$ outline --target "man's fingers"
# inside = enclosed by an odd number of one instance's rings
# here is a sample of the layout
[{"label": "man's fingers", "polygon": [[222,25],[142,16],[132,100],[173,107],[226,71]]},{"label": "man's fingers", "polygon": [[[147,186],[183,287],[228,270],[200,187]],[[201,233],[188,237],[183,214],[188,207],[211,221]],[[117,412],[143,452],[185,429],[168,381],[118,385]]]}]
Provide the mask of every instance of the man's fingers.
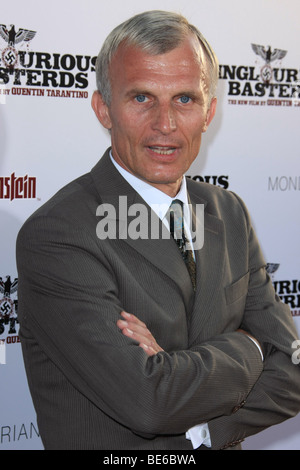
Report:
[{"label": "man's fingers", "polygon": [[121,314],[124,319],[129,322],[132,323],[139,325],[146,328],[146,325],[134,315],[124,311],[122,311]]},{"label": "man's fingers", "polygon": [[151,356],[163,350],[156,342],[155,338],[152,335],[145,324],[132,314],[123,311],[121,312],[122,318],[117,321],[117,325],[125,336],[130,337],[137,341],[142,349],[150,356]]},{"label": "man's fingers", "polygon": [[121,314],[123,318],[124,319],[118,320],[118,325],[122,330],[126,328],[139,335],[151,338],[152,336],[146,325],[134,315],[123,311]]},{"label": "man's fingers", "polygon": [[140,343],[139,346],[145,351],[148,356],[152,356],[154,355],[159,351],[155,351],[152,347],[150,347],[147,345],[143,343]]},{"label": "man's fingers", "polygon": [[142,336],[151,338],[151,334],[147,328],[146,326],[141,325],[137,323],[130,322],[125,320],[119,319],[117,322],[117,326],[123,331],[124,329],[128,330],[130,334],[134,334]]},{"label": "man's fingers", "polygon": [[117,325],[121,330],[123,334],[134,339],[139,342],[144,343],[149,347],[154,345],[155,341],[149,330],[145,327],[135,323],[129,322],[121,319],[117,321]]}]

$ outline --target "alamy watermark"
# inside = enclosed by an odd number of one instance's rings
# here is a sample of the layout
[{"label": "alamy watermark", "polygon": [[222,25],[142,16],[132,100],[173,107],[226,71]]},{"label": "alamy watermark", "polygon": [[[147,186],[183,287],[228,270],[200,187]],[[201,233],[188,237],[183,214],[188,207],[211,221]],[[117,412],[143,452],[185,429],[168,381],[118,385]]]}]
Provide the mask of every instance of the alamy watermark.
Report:
[{"label": "alamy watermark", "polygon": [[[168,229],[170,222],[169,207],[164,204],[156,204],[152,206],[152,211],[146,204],[138,203],[128,205],[127,196],[119,196],[119,203],[117,208],[113,205],[105,202],[97,207],[96,214],[101,220],[97,223],[96,230],[97,237],[102,240],[109,239],[129,239],[133,240],[142,239],[148,239],[155,240],[172,238]],[[188,206],[190,215],[189,219],[190,221],[187,225],[185,217],[185,232],[186,236],[191,242],[194,250],[198,250],[202,248],[204,243],[204,204],[197,204],[194,209],[189,203]],[[166,214],[163,221],[164,227],[162,227],[158,214],[165,212]],[[182,235],[180,230],[176,230],[173,237],[180,239]],[[191,221],[194,220],[194,225]]]},{"label": "alamy watermark", "polygon": [[296,340],[292,343],[292,348],[297,350],[292,354],[292,360],[293,364],[298,365],[300,362],[300,339]]}]

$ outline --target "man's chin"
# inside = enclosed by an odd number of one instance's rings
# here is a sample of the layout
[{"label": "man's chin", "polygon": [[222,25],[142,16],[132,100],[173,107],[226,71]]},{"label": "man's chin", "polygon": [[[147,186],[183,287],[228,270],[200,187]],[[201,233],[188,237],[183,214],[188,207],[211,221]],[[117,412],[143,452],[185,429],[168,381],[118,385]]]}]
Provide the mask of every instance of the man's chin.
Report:
[{"label": "man's chin", "polygon": [[151,175],[153,176],[148,176],[144,179],[142,178],[145,182],[152,186],[173,197],[177,194],[180,188],[182,180],[182,175],[171,176],[161,175]]}]

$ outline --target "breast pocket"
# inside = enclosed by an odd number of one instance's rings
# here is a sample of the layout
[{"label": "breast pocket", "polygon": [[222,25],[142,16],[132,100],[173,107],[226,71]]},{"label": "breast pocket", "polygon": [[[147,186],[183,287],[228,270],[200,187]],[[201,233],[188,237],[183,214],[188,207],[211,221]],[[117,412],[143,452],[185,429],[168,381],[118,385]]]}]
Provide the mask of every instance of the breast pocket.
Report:
[{"label": "breast pocket", "polygon": [[226,301],[227,305],[233,304],[244,298],[244,300],[248,292],[248,286],[250,273],[248,271],[246,274],[241,277],[241,278],[225,288],[225,293]]}]

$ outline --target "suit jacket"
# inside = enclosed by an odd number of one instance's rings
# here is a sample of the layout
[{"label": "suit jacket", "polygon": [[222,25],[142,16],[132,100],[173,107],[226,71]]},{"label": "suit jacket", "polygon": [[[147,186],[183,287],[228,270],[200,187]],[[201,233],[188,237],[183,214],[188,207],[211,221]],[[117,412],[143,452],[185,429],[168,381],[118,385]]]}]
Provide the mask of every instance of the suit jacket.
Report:
[{"label": "suit jacket", "polygon": [[[265,267],[265,263],[245,207],[236,195],[211,185],[188,180],[188,191],[191,204],[205,204],[205,235],[203,248],[196,252],[197,268],[197,288],[194,294],[189,276],[176,244],[172,239],[98,239],[97,228],[100,219],[97,208],[103,204],[110,204],[115,208],[119,226],[131,222],[119,210],[119,195],[126,196],[129,205],[144,202],[112,165],[107,151],[92,171],[69,184],[29,218],[20,231],[17,243],[17,259],[19,274],[19,307],[20,335],[29,385],[37,415],[40,433],[46,449],[192,449],[191,443],[185,436],[186,430],[198,424],[208,421],[213,449],[234,447],[246,437],[296,414],[300,407],[300,369],[291,362],[292,344],[297,336],[289,309],[276,297]],[[134,314],[144,321],[164,351],[149,358],[135,341],[123,335],[115,324],[123,309]],[[241,327],[257,338],[264,347],[265,360],[263,364],[258,349],[247,336],[235,331]]]}]

